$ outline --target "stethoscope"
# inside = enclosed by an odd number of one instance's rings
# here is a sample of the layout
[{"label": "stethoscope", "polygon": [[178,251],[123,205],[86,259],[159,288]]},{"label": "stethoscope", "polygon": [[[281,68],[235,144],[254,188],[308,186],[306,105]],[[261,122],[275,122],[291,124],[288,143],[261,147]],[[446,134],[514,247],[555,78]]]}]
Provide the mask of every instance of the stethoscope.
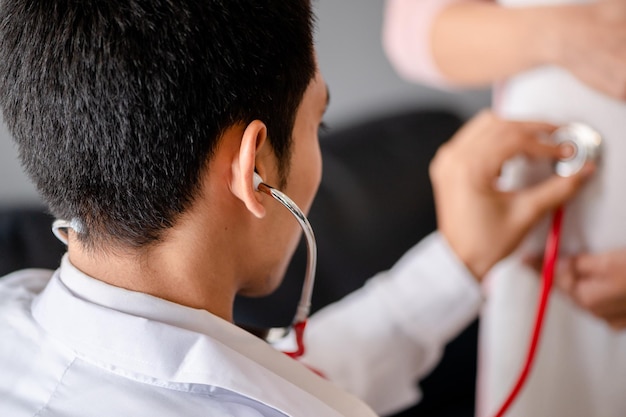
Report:
[{"label": "stethoscope", "polygon": [[[541,273],[542,281],[534,324],[525,361],[514,385],[495,415],[495,417],[502,417],[518,396],[524,386],[533,364],[536,354],[536,350],[539,343],[545,315],[552,286],[559,248],[561,233],[561,228],[564,209],[562,205],[554,211],[544,253],[544,262]],[[580,123],[571,123],[555,130],[551,136],[551,141],[557,145],[570,147],[572,151],[570,156],[556,161],[554,168],[556,174],[563,177],[568,177],[577,173],[589,162],[596,162],[600,159],[602,139],[600,134],[588,125]]]},{"label": "stethoscope", "polygon": [[[297,347],[295,351],[285,353],[294,358],[302,356],[305,351],[303,337],[310,308],[317,257],[316,243],[311,225],[306,217],[296,204],[283,193],[264,183],[258,174],[254,172],[254,185],[255,189],[269,195],[282,204],[295,216],[303,230],[306,239],[308,251],[306,272],[299,304],[294,318],[290,327],[269,330],[270,343],[276,341],[271,336],[276,335],[278,339],[285,337],[293,328]],[[518,395],[524,385],[533,363],[543,324],[549,296],[551,290],[558,253],[561,233],[561,227],[564,209],[561,205],[554,213],[550,232],[547,238],[542,271],[542,287],[539,294],[539,300],[535,323],[525,363],[513,388],[495,417],[502,417]],[[555,130],[549,140],[556,145],[572,148],[569,156],[556,161],[554,169],[557,175],[564,177],[572,176],[578,172],[589,162],[597,162],[600,156],[602,139],[600,134],[588,125],[581,123],[570,123]]]},{"label": "stethoscope", "polygon": [[[297,350],[284,352],[293,358],[299,358],[305,353],[304,332],[309,314],[317,260],[317,246],[312,227],[307,218],[297,204],[282,192],[266,184],[258,174],[254,173],[254,189],[270,196],[284,206],[297,220],[303,231],[307,246],[307,261],[304,281],[297,309],[291,325],[287,327],[270,329],[266,340],[273,344],[294,332]],[[560,206],[554,213],[550,232],[547,238],[542,273],[542,285],[539,295],[539,301],[532,335],[524,365],[515,384],[495,416],[502,417],[514,401],[523,387],[532,366],[539,341],[554,275],[555,266],[558,254],[562,220],[564,209]],[[552,143],[573,148],[570,156],[557,161],[553,169],[559,176],[568,177],[580,171],[587,162],[594,162],[599,160],[602,140],[600,134],[592,128],[582,123],[571,123],[557,129],[551,136]],[[82,226],[79,220],[74,219],[70,221],[57,219],[52,226],[53,234],[67,245],[67,229],[71,228],[79,232]]]},{"label": "stethoscope", "polygon": [[[306,217],[296,204],[283,193],[264,183],[258,174],[254,172],[254,185],[255,189],[269,195],[282,204],[295,216],[303,230],[306,239],[308,251],[306,272],[300,299],[296,314],[290,327],[270,330],[269,335],[276,335],[280,339],[289,334],[290,328],[294,331],[297,348],[294,352],[284,352],[296,359],[304,354],[305,348],[303,338],[310,308],[317,257],[316,243],[311,225]],[[525,363],[515,384],[496,416],[501,417],[517,397],[522,388],[531,369],[544,320],[545,313],[552,285],[559,247],[564,207],[559,207],[554,213],[550,232],[547,238],[542,273],[542,286],[539,296],[539,303],[533,331]],[[571,152],[569,156],[556,161],[554,169],[557,175],[564,177],[572,176],[578,172],[589,162],[597,162],[600,156],[602,139],[600,134],[588,125],[581,123],[570,123],[555,130],[550,139],[555,145],[571,147]],[[270,344],[276,339],[269,339]]]},{"label": "stethoscope", "polygon": [[[313,230],[306,216],[296,203],[282,192],[264,183],[262,178],[255,172],[253,178],[254,189],[270,196],[284,206],[295,217],[303,231],[307,246],[307,261],[304,280],[300,298],[295,315],[290,326],[270,329],[265,338],[269,343],[274,344],[287,337],[293,332],[297,348],[293,351],[283,352],[293,358],[300,358],[305,353],[304,340],[304,332],[309,315],[317,261],[317,246]],[[82,223],[77,219],[68,220],[58,219],[53,222],[52,231],[57,238],[67,246],[68,240],[68,229],[72,229],[79,233],[83,230]]]}]

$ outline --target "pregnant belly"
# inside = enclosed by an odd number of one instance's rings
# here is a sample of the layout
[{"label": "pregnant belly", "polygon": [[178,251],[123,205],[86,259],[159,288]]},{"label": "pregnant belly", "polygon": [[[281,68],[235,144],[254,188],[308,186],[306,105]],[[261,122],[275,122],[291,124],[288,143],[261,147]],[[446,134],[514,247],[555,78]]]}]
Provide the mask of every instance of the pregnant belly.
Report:
[{"label": "pregnant belly", "polygon": [[[626,246],[626,167],[624,163],[626,156],[626,105],[592,90],[583,85],[568,73],[558,68],[546,67],[527,72],[511,79],[498,92],[498,99],[495,106],[499,114],[505,118],[523,120],[542,120],[557,124],[576,122],[586,123],[601,133],[603,139],[601,159],[597,171],[578,196],[566,205],[562,243],[562,252],[573,253],[580,251],[601,251],[620,246]],[[502,184],[504,188],[514,188],[531,184],[552,172],[551,162],[515,160],[510,162],[503,171]],[[523,251],[535,253],[543,249],[547,227],[547,221],[534,230],[523,247]]]}]

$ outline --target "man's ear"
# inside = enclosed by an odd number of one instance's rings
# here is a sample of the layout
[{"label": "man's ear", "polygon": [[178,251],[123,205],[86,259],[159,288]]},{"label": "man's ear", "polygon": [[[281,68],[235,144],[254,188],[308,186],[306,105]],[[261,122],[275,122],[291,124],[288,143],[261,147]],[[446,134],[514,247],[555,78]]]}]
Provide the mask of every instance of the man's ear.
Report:
[{"label": "man's ear", "polygon": [[233,161],[232,168],[232,176],[231,189],[238,198],[243,201],[248,210],[259,219],[265,217],[265,208],[261,203],[262,194],[255,190],[254,174],[256,166],[257,153],[267,140],[267,129],[264,123],[258,120],[254,120],[245,129],[242,135],[241,142],[238,153]]}]

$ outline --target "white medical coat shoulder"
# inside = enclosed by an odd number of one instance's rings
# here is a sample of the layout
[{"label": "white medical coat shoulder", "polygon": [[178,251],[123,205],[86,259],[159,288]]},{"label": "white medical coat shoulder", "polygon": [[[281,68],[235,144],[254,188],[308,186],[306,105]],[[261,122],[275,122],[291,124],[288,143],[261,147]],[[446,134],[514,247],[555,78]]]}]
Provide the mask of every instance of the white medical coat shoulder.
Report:
[{"label": "white medical coat shoulder", "polygon": [[[205,311],[191,309],[146,295],[113,287],[83,275],[65,259],[57,272],[28,270],[0,279],[0,402],[0,416],[83,416],[87,409],[90,416],[131,415],[322,416],[373,416],[373,412],[362,403],[253,336]],[[302,362],[319,370],[334,383],[364,400],[379,413],[387,414],[412,404],[421,397],[416,381],[436,365],[447,342],[476,317],[482,299],[477,283],[458,261],[441,236],[435,233],[409,251],[393,268],[374,277],[360,290],[321,311],[310,319],[306,335],[307,351]]]},{"label": "white medical coat shoulder", "polygon": [[121,415],[196,416],[374,416],[373,412],[361,402],[250,334],[202,310],[195,310],[142,294],[110,286],[82,275],[65,260],[57,272],[26,270],[0,280],[0,416],[103,416]]}]

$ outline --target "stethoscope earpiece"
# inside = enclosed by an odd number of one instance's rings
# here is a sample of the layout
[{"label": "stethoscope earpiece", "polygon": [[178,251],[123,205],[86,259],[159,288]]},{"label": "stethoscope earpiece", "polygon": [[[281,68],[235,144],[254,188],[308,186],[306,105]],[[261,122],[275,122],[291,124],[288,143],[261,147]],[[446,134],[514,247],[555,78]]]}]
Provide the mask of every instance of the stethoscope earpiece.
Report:
[{"label": "stethoscope earpiece", "polygon": [[60,219],[58,219],[53,222],[52,231],[56,238],[64,244],[68,246],[68,230],[71,226],[69,221]]},{"label": "stethoscope earpiece", "polygon": [[263,184],[263,180],[261,177],[258,173],[254,172],[253,175],[253,183],[254,189],[255,191],[259,191],[259,187],[262,182]]},{"label": "stethoscope earpiece", "polygon": [[83,233],[84,230],[81,222],[77,218],[73,218],[73,219],[69,221],[62,219],[58,219],[54,221],[52,227],[52,231],[59,241],[68,246],[68,239],[69,229],[73,229],[76,233]]}]

